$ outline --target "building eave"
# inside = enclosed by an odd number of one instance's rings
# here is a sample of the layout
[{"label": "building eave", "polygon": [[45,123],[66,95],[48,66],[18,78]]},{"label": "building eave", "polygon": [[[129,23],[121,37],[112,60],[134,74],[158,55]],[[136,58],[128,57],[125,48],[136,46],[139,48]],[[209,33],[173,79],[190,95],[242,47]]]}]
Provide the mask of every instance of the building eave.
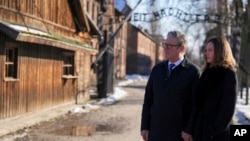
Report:
[{"label": "building eave", "polygon": [[85,9],[82,8],[84,4],[83,5],[83,1],[80,0],[81,7],[81,11],[82,11],[84,16],[86,16],[87,20],[86,22],[89,22],[85,24],[89,25],[90,29],[90,31],[88,31],[94,35],[99,36],[101,36],[101,33],[99,29],[92,19],[91,18]]},{"label": "building eave", "polygon": [[70,8],[71,6],[71,11],[74,18],[74,19],[77,29],[78,32],[87,32],[92,36],[101,36],[101,33],[95,23],[90,16],[89,16],[87,11],[83,8],[84,6],[84,4],[82,0],[70,0],[69,2]]},{"label": "building eave", "polygon": [[[14,40],[24,42],[34,43],[46,45],[56,47],[65,49],[70,50],[75,50],[73,51],[80,50],[84,50],[92,52],[97,53],[97,50],[88,45],[81,42],[77,40],[73,40],[69,38],[48,34],[44,32],[38,31],[40,32],[35,32],[35,30],[23,30],[23,29],[27,27],[24,27],[22,30],[17,28],[13,28],[13,24],[9,24],[1,22],[0,23],[0,31],[4,33],[8,36]],[[18,26],[21,27],[23,26]]]}]

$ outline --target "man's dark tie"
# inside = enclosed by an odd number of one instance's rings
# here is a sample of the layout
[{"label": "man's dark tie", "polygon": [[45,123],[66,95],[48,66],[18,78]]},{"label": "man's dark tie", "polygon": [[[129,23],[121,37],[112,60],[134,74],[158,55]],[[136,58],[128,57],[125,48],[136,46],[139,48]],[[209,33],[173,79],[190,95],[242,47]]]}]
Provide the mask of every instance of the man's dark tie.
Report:
[{"label": "man's dark tie", "polygon": [[168,70],[168,74],[170,77],[171,72],[173,69],[175,65],[176,64],[169,64]]}]

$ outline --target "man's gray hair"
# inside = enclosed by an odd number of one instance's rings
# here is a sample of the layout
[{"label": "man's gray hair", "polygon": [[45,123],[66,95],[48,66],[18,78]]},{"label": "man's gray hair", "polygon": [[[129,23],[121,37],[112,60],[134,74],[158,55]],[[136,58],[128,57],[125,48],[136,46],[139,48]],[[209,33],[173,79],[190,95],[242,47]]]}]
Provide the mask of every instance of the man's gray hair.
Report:
[{"label": "man's gray hair", "polygon": [[186,47],[187,42],[185,34],[179,31],[170,31],[169,33],[168,31],[167,37],[173,37],[177,39],[177,45],[184,46]]}]

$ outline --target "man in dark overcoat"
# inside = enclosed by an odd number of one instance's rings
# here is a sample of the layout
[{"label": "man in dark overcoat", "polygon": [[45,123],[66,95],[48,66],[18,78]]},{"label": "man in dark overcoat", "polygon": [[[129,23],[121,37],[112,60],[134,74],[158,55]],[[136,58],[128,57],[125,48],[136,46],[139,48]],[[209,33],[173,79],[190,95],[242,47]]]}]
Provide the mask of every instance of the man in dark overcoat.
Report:
[{"label": "man in dark overcoat", "polygon": [[168,33],[167,38],[162,44],[164,49],[164,53],[166,60],[154,66],[152,70],[148,81],[146,86],[143,106],[142,110],[141,129],[141,135],[144,141],[178,141],[189,140],[192,138],[190,128],[191,115],[193,104],[194,97],[196,89],[200,74],[200,71],[198,67],[189,61],[185,55],[186,49],[186,38],[184,34],[178,31],[172,31]]}]

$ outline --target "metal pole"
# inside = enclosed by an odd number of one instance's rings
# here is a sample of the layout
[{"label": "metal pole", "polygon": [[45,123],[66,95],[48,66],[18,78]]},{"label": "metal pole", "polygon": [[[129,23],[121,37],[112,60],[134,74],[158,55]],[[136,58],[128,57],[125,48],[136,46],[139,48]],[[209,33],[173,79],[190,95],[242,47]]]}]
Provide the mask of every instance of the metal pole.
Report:
[{"label": "metal pole", "polygon": [[110,38],[107,42],[103,50],[96,59],[94,63],[93,61],[93,64],[91,64],[95,66],[97,63],[101,58],[107,50],[108,48],[109,50],[110,46],[109,44],[113,41],[115,37],[123,26],[130,18],[132,16],[133,12],[140,3],[142,0],[139,0],[137,4],[136,5],[125,19],[119,26],[115,33]]}]

